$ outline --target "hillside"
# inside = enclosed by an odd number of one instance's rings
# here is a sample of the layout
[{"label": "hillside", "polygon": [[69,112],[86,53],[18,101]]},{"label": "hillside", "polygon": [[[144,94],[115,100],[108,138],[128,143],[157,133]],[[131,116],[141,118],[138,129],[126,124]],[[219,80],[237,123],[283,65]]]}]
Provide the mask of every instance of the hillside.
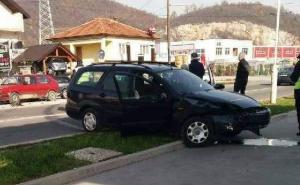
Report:
[{"label": "hillside", "polygon": [[[266,6],[258,3],[253,4],[249,3],[243,3],[233,4],[223,3],[223,4],[205,8],[199,9],[193,12],[177,17],[173,21],[173,25],[177,26],[185,24],[196,24],[216,22],[227,22],[245,20],[243,21],[251,22],[258,25],[263,25],[271,28],[275,28],[276,24],[276,9],[270,6]],[[298,28],[300,24],[300,15],[289,12],[283,9],[281,15],[281,21],[280,28],[283,30],[298,36],[300,36],[300,29]]]},{"label": "hillside", "polygon": [[[173,40],[181,41],[182,40],[193,40],[204,39],[219,38],[249,40],[253,40],[255,45],[273,45],[276,34],[275,30],[265,26],[254,24],[250,22],[242,21],[233,21],[231,22],[218,23],[194,24],[190,24],[182,25],[172,29],[172,36]],[[284,31],[280,31],[279,45],[300,45],[300,38]]]},{"label": "hillside", "polygon": [[[56,32],[66,29],[70,27],[76,26],[96,17],[105,17],[112,18],[117,17],[121,22],[135,26],[141,29],[145,30],[152,25],[159,24],[161,20],[160,18],[147,12],[138,10],[121,4],[110,0],[50,0],[50,4],[52,11],[53,21]],[[30,14],[31,18],[25,21],[25,31],[24,35],[25,41],[25,45],[28,46],[33,45],[38,43],[38,23],[38,0],[14,0],[17,2]]]},{"label": "hillside", "polygon": [[[172,27],[174,28],[173,37],[174,40],[180,40],[183,38],[191,40],[195,39],[218,38],[238,38],[254,40],[256,44],[269,44],[275,37],[274,29],[276,25],[276,9],[272,7],[263,5],[258,3],[253,4],[247,3],[229,4],[225,2],[220,5],[199,9],[193,12],[177,17],[172,20]],[[282,11],[280,28],[282,32],[281,36],[281,44],[295,44],[300,42],[299,35],[300,37],[300,30],[298,27],[300,24],[300,15],[294,14],[283,9]],[[189,29],[197,30],[192,37],[185,34],[189,34],[191,35],[192,33]]]}]

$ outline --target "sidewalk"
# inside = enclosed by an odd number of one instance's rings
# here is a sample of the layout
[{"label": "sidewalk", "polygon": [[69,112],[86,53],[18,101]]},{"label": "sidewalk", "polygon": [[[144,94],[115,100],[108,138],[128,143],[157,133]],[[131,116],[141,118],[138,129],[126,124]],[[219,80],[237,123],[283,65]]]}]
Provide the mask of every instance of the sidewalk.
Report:
[{"label": "sidewalk", "polygon": [[[300,166],[300,152],[298,146],[291,147],[255,146],[245,146],[237,144],[219,144],[211,147],[194,149],[184,149],[163,155],[131,165],[110,171],[88,178],[84,179],[79,182],[74,183],[74,185],[92,185],[97,184],[108,185],[112,184],[119,185],[125,185],[129,184],[134,185],[150,185],[154,184],[161,185],[180,185],[185,184],[194,185],[198,184],[215,185],[229,185],[252,184],[258,185],[269,184],[277,185],[288,184],[297,184],[300,180],[299,174]],[[262,131],[263,136],[270,139],[284,139],[296,141],[300,140],[296,135],[297,129],[296,116],[296,112],[291,112],[283,116],[279,116],[272,119],[271,125]],[[249,132],[244,132],[236,139],[258,139],[259,137]]]}]

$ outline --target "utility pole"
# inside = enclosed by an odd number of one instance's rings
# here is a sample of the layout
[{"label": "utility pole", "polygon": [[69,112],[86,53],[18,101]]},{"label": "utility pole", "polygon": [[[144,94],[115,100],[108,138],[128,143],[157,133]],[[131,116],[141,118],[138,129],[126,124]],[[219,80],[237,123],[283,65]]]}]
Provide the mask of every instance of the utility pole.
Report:
[{"label": "utility pole", "polygon": [[46,39],[54,35],[54,30],[52,17],[50,4],[49,1],[50,0],[39,0],[39,44],[45,44],[49,42]]},{"label": "utility pole", "polygon": [[167,46],[168,50],[167,48],[168,52],[168,63],[171,64],[171,59],[170,44],[170,2],[171,1],[167,0]]},{"label": "utility pole", "polygon": [[277,14],[276,29],[276,33],[275,50],[275,59],[272,72],[272,83],[271,98],[271,102],[272,104],[276,104],[277,100],[277,87],[278,71],[277,66],[278,54],[278,50],[279,34],[280,18],[281,4],[281,0],[277,0]]}]

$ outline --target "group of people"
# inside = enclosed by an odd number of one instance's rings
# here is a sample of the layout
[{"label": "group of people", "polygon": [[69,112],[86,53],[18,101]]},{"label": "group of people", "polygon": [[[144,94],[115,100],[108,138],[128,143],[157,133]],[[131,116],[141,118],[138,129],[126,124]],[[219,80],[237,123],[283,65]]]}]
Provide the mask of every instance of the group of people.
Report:
[{"label": "group of people", "polygon": [[[240,53],[238,58],[239,60],[234,87],[234,92],[245,94],[246,87],[248,82],[248,78],[250,69],[250,67],[248,63],[245,59],[245,53]],[[196,53],[192,53],[191,56],[192,59],[190,64],[188,68],[186,65],[184,65],[180,68],[185,69],[187,69],[188,70],[202,79],[205,73],[205,69],[203,64],[199,61],[199,55]]]}]

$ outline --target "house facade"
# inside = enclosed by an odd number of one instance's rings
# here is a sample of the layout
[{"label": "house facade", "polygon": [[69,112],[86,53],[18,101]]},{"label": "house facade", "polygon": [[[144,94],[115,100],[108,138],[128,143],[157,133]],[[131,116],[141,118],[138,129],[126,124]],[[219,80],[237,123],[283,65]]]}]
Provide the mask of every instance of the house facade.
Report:
[{"label": "house facade", "polygon": [[54,42],[60,42],[80,59],[81,59],[84,65],[106,61],[107,62],[137,61],[139,60],[150,61],[154,60],[154,55],[155,51],[154,49],[156,37],[152,34],[119,22],[115,20],[103,18],[97,18],[86,23],[57,34],[49,39]]},{"label": "house facade", "polygon": [[24,31],[24,19],[30,18],[29,17],[28,13],[23,10],[17,3],[12,0],[0,0],[0,56],[0,72],[5,72],[10,70],[12,66],[11,61],[19,54],[23,51],[22,35]]},{"label": "house facade", "polygon": [[225,62],[228,63],[233,63],[238,61],[237,57],[240,52],[245,52],[247,60],[252,60],[252,54],[253,42],[249,40],[222,39],[208,39],[206,40],[187,41],[183,42],[173,42],[171,45],[171,54],[175,56],[178,55],[189,55],[193,52],[197,52],[202,58],[202,60],[209,62],[217,63],[221,63]]}]

